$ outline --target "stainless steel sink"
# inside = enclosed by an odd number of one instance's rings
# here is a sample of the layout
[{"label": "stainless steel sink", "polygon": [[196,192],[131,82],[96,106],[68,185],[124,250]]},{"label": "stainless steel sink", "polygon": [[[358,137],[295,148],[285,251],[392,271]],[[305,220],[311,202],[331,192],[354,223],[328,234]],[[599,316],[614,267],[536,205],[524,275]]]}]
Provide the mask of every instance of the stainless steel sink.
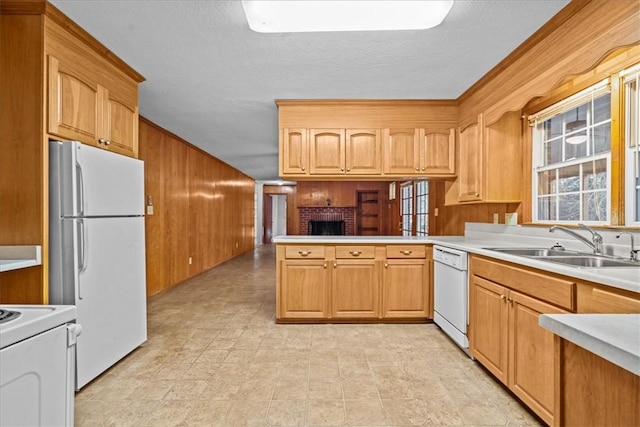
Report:
[{"label": "stainless steel sink", "polygon": [[574,255],[578,256],[579,252],[557,250],[545,248],[485,248],[495,251],[507,254],[514,255],[532,257],[560,256]]},{"label": "stainless steel sink", "polygon": [[618,259],[613,259],[604,257],[585,255],[580,255],[578,256],[559,256],[537,257],[532,257],[540,260],[577,267],[593,268],[610,267],[640,268],[640,262],[635,262]]}]

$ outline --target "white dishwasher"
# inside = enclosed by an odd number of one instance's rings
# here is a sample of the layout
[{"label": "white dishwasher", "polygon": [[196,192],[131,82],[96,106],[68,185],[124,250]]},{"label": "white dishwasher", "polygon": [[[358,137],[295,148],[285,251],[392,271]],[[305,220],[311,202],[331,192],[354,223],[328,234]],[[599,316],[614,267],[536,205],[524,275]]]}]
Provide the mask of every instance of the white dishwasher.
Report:
[{"label": "white dishwasher", "polygon": [[434,322],[458,345],[469,355],[469,343],[467,335],[468,311],[468,258],[466,252],[440,246],[434,245],[433,249],[434,269]]}]

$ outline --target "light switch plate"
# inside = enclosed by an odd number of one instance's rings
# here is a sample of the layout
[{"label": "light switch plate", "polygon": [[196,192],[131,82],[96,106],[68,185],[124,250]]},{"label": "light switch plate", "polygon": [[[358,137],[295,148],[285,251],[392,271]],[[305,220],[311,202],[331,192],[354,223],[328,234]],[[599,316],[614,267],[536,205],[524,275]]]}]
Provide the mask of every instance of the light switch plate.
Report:
[{"label": "light switch plate", "polygon": [[505,224],[508,225],[517,225],[517,218],[518,214],[515,212],[513,213],[505,213]]},{"label": "light switch plate", "polygon": [[149,215],[153,215],[154,213],[154,211],[153,206],[147,206],[146,209],[146,214]]}]

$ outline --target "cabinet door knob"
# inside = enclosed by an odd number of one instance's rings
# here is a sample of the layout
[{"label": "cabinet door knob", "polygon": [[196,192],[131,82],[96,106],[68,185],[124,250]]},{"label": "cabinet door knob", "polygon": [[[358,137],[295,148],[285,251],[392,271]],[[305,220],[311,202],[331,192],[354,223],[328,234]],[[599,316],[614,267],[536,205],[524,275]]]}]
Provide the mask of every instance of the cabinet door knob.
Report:
[{"label": "cabinet door knob", "polygon": [[388,268],[389,264],[387,263],[385,263],[384,266],[386,268]]},{"label": "cabinet door knob", "polygon": [[324,263],[323,265],[323,269],[324,267],[326,270],[327,266],[327,263]]},{"label": "cabinet door knob", "polygon": [[349,252],[352,256],[356,257],[359,256],[362,252],[360,251],[351,251]]},{"label": "cabinet door knob", "polygon": [[333,267],[336,268],[337,268],[338,264],[337,263],[333,263]]},{"label": "cabinet door knob", "polygon": [[506,299],[506,295],[500,295],[501,300],[505,300]]},{"label": "cabinet door knob", "polygon": [[407,256],[411,254],[413,252],[410,250],[404,250],[400,252],[404,255],[408,255]]},{"label": "cabinet door knob", "polygon": [[422,168],[421,166],[421,171],[424,171],[425,169],[424,165]]},{"label": "cabinet door knob", "polygon": [[311,255],[311,251],[298,251],[299,254],[303,257],[305,257],[309,255],[310,253]]},{"label": "cabinet door knob", "polygon": [[105,140],[105,145],[110,145],[111,143],[111,141],[109,140]]},{"label": "cabinet door knob", "polygon": [[350,172],[351,169],[349,168],[347,168],[347,172]]},{"label": "cabinet door knob", "polygon": [[340,169],[343,173],[345,169],[343,168]]},{"label": "cabinet door knob", "polygon": [[418,171],[419,171],[419,167],[415,167],[415,170]]},{"label": "cabinet door knob", "polygon": [[98,141],[99,144],[106,144],[107,140],[103,138],[99,138]]},{"label": "cabinet door knob", "polygon": [[300,169],[303,171],[305,171],[305,167],[304,166]]}]

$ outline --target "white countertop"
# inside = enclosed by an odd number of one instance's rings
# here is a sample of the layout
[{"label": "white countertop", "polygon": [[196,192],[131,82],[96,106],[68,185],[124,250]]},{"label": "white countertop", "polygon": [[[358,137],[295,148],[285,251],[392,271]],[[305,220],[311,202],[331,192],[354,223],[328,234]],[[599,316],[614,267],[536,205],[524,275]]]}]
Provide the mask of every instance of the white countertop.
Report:
[{"label": "white countertop", "polygon": [[39,265],[41,264],[41,246],[35,245],[16,245],[14,246],[0,246],[0,272],[8,271],[23,268]]},{"label": "white countertop", "polygon": [[640,376],[640,314],[542,314],[539,319],[539,324],[559,336],[635,374]]},{"label": "white countertop", "polygon": [[278,243],[311,244],[414,244],[418,243],[423,244],[431,243],[428,236],[328,236],[294,235],[288,236],[278,236],[272,239],[273,242]]}]

